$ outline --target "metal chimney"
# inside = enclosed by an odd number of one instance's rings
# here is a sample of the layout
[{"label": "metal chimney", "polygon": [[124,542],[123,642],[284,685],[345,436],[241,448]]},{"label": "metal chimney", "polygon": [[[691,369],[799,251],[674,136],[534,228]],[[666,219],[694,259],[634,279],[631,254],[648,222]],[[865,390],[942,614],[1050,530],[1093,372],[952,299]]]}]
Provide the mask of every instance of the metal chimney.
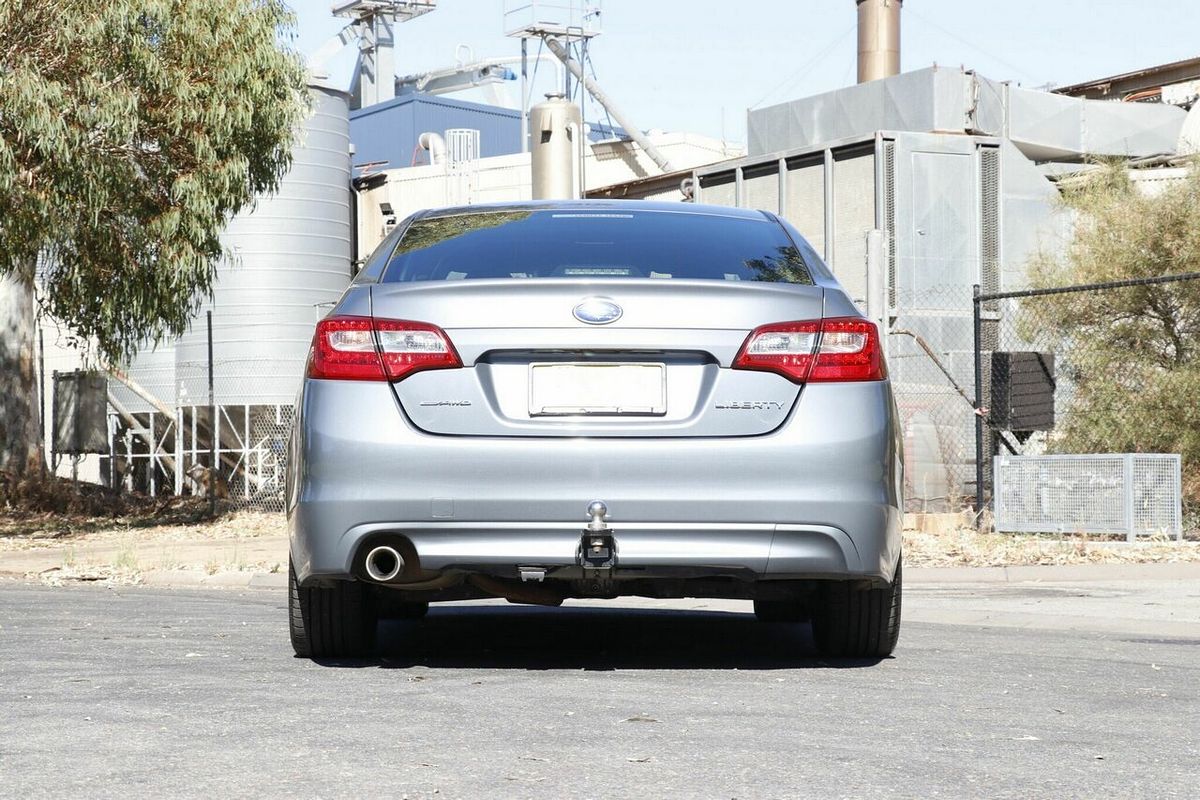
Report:
[{"label": "metal chimney", "polygon": [[862,83],[898,74],[900,70],[900,20],[902,0],[856,0],[858,17],[858,82]]}]

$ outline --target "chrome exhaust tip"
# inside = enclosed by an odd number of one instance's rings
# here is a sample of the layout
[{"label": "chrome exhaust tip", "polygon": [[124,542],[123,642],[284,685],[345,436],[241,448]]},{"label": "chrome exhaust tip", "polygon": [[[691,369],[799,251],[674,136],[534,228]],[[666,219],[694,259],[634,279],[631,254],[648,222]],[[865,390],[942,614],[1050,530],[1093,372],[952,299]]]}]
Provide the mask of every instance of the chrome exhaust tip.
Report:
[{"label": "chrome exhaust tip", "polygon": [[373,580],[379,582],[389,582],[398,576],[404,567],[404,560],[397,550],[389,546],[381,545],[370,550],[365,559],[365,568],[368,576]]}]

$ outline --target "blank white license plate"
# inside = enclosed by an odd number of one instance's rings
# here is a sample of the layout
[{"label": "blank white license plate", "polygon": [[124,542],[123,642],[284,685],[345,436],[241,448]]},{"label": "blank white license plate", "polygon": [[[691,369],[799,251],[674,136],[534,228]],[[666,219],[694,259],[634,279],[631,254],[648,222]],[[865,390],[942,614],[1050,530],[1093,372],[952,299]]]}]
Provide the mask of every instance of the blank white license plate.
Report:
[{"label": "blank white license plate", "polygon": [[662,415],[666,413],[665,365],[657,363],[536,363],[530,365],[529,398],[529,412],[531,416],[572,415]]}]

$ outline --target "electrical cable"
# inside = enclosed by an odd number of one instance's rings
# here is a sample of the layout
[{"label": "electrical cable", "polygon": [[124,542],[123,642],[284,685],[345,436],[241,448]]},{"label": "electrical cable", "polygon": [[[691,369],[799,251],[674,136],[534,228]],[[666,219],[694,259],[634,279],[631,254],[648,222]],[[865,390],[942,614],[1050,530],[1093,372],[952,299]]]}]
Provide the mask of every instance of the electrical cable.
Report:
[{"label": "electrical cable", "polygon": [[[611,117],[611,115],[606,107],[601,104],[601,108],[603,109],[608,125],[609,131],[609,136],[615,136],[616,129]],[[590,70],[592,78],[598,82],[598,77],[594,67],[594,64],[589,55],[588,59],[585,63],[585,66]]]},{"label": "electrical cable", "polygon": [[1034,77],[1023,69],[1005,60],[937,23],[912,9],[905,7],[905,14],[911,16],[963,44],[1001,65],[1029,79]]},{"label": "electrical cable", "polygon": [[755,103],[748,108],[752,109],[759,107],[765,101],[786,85],[793,81],[827,55],[851,33],[856,30],[858,24],[852,24],[833,39],[820,51],[765,94]]}]

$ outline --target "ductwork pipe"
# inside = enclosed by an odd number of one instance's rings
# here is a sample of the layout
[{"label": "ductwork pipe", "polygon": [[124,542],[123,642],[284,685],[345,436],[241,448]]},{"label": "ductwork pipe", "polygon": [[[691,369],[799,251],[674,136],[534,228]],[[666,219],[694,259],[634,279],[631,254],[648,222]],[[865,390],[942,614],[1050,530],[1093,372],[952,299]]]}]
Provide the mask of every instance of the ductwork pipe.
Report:
[{"label": "ductwork pipe", "polygon": [[557,57],[594,98],[598,102],[604,107],[612,118],[655,163],[665,173],[674,171],[671,163],[653,143],[636,127],[625,116],[596,82],[585,74],[580,64],[571,57],[566,48],[560,41],[552,37],[546,37],[544,41],[549,50]]},{"label": "ductwork pipe", "polygon": [[442,164],[446,162],[447,147],[444,139],[440,134],[433,132],[424,132],[420,134],[418,141],[419,146],[430,153],[430,163],[436,165]]},{"label": "ductwork pipe", "polygon": [[862,83],[897,75],[900,70],[900,21],[902,0],[856,0],[858,17],[858,82]]}]

